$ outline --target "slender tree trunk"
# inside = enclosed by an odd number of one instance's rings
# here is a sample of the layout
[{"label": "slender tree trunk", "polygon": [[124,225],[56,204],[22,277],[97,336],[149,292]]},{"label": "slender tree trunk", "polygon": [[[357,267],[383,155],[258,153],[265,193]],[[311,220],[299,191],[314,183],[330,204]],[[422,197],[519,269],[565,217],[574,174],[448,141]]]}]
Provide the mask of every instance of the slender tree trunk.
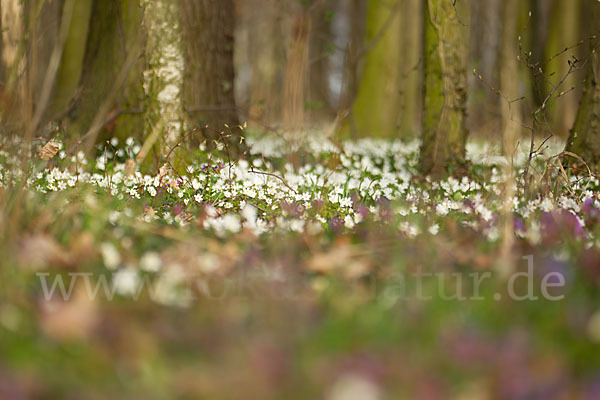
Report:
[{"label": "slender tree trunk", "polygon": [[279,88],[283,73],[282,66],[285,62],[285,56],[283,38],[281,31],[281,18],[280,14],[281,4],[276,0],[248,0],[244,4],[248,13],[247,20],[249,32],[248,58],[251,65],[251,78],[249,90],[249,107],[248,111],[250,122],[256,122],[260,126],[265,125],[269,126],[278,121],[281,113],[278,100],[281,95]]},{"label": "slender tree trunk", "polygon": [[362,0],[347,0],[342,4],[346,17],[347,23],[349,26],[349,36],[345,51],[341,87],[339,95],[338,113],[337,122],[342,134],[350,132],[351,138],[356,138],[358,134],[352,112],[352,108],[358,92],[360,69],[362,58],[359,53],[363,50],[365,43],[366,18],[363,17],[366,12],[366,3]]},{"label": "slender tree trunk", "polygon": [[500,88],[502,96],[500,102],[502,125],[503,148],[506,155],[510,157],[515,149],[516,143],[521,135],[522,113],[522,102],[513,100],[520,98],[519,79],[519,65],[517,60],[518,52],[518,43],[519,0],[504,0],[503,9],[503,21],[500,54]]},{"label": "slender tree trunk", "polygon": [[517,59],[518,53],[518,42],[519,0],[504,0],[502,7],[502,25],[499,57],[500,61],[500,74],[499,81],[501,94],[500,101],[503,152],[508,161],[504,171],[505,181],[501,224],[502,228],[502,241],[499,261],[501,265],[501,271],[506,274],[511,271],[514,264],[512,250],[515,239],[512,201],[515,189],[514,168],[512,160],[521,131],[522,115],[522,105],[520,101],[513,101],[519,98],[519,67]]},{"label": "slender tree trunk", "polygon": [[[554,58],[544,66],[544,73],[550,74],[549,83],[544,88],[544,96],[551,92],[553,86],[558,84],[569,70],[568,59],[573,56],[579,57],[580,49],[574,48],[565,53],[563,49],[574,46],[580,41],[581,7],[581,0],[571,0],[567,1],[554,1],[545,52],[545,59],[549,60],[556,55],[563,52],[561,56]],[[571,91],[565,96],[561,97],[560,101],[551,103],[546,111],[554,128],[554,132],[562,136],[566,133],[573,124],[577,111],[577,98],[575,89],[579,80],[577,74],[573,73],[565,81],[560,90]]]},{"label": "slender tree trunk", "polygon": [[1,21],[2,29],[0,33],[2,40],[2,51],[1,56],[4,67],[4,78],[2,88],[1,96],[0,118],[10,133],[21,131],[25,112],[25,79],[23,79],[25,72],[25,45],[24,34],[25,30],[24,21],[24,16],[25,6],[20,0],[3,0],[1,8]]},{"label": "slender tree trunk", "polygon": [[[545,46],[547,42],[553,5],[557,1],[559,2],[570,3],[569,1],[560,0],[529,0],[529,2],[524,1],[523,4],[529,3],[527,14],[531,13],[529,19],[529,24],[524,33],[527,37],[527,43],[529,48],[525,48],[522,50],[526,53],[531,52],[531,63],[543,62],[545,57]],[[533,99],[531,107],[535,111],[542,103],[545,96],[545,83],[541,76],[530,76],[531,82]]]},{"label": "slender tree trunk", "polygon": [[[481,75],[487,84],[497,90],[500,84],[499,64],[503,61],[499,59],[503,22],[502,16],[503,5],[507,0],[489,0],[485,1],[471,1],[472,7],[470,42],[470,54],[469,65],[476,69],[477,75]],[[498,113],[499,104],[498,97],[487,87],[482,85],[478,77],[468,73],[468,90],[471,100],[468,109],[468,125],[471,129],[490,138],[490,132],[499,132],[500,117]],[[518,50],[518,43],[513,44]]]},{"label": "slender tree trunk", "polygon": [[469,3],[464,0],[454,3],[443,0],[428,0],[425,15],[425,45],[424,68],[425,72],[424,99],[424,112],[420,161],[420,169],[423,174],[432,173],[436,175],[453,172],[445,168],[463,163],[465,155],[465,144],[468,132],[466,126],[466,72],[468,57],[468,49]]},{"label": "slender tree trunk", "polygon": [[421,18],[414,17],[424,13],[422,0],[405,0],[404,11],[402,14],[402,30],[401,85],[402,90],[401,103],[401,112],[399,125],[400,129],[400,133],[402,137],[413,137],[417,135],[420,130],[422,94],[422,76],[423,22]]},{"label": "slender tree trunk", "polygon": [[68,111],[69,104],[74,98],[80,84],[90,23],[93,4],[93,0],[75,0],[70,21],[68,36],[64,44],[61,61],[57,74],[55,82],[55,90],[51,107],[51,113],[54,115],[63,113]]},{"label": "slender tree trunk", "polygon": [[3,36],[2,31],[3,33],[2,12],[2,1],[0,0],[0,98],[5,88],[4,73],[5,67],[3,57]]},{"label": "slender tree trunk", "polygon": [[391,2],[384,2],[377,0],[369,0],[367,14],[366,39],[363,48],[359,51],[364,54],[364,66],[352,112],[355,129],[359,136],[397,137],[401,97],[400,93],[401,47],[402,22],[401,13],[402,7],[397,1]]},{"label": "slender tree trunk", "polygon": [[320,124],[331,120],[334,115],[329,92],[329,85],[330,57],[333,51],[333,44],[334,38],[331,24],[335,2],[334,0],[321,0],[311,12],[311,29],[309,39],[309,57],[308,72],[309,78],[308,107],[310,114],[310,119],[313,123]]},{"label": "slender tree trunk", "polygon": [[[202,136],[198,135],[192,137],[192,142],[196,144],[206,140],[209,145],[226,137],[231,151],[236,153],[239,148],[241,132],[238,128],[239,118],[235,100],[234,81],[234,61],[233,57],[235,16],[233,0],[179,0],[181,24],[184,42],[184,68],[183,103],[190,128],[207,125],[211,130],[204,130]],[[223,132],[223,137],[212,130]],[[225,125],[232,128],[227,129]]]},{"label": "slender tree trunk", "polygon": [[310,16],[306,10],[302,10],[294,19],[292,37],[287,53],[286,65],[283,84],[283,94],[282,99],[283,103],[282,118],[282,123],[285,130],[292,132],[298,132],[302,130],[305,120],[304,112],[305,106],[305,89],[308,64],[309,40],[309,36],[311,29],[311,23]]}]

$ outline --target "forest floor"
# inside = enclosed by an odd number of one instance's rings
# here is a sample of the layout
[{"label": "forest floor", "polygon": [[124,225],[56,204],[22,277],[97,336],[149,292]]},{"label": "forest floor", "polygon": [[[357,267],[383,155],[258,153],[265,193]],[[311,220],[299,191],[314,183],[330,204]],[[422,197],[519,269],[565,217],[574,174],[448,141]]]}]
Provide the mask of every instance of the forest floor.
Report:
[{"label": "forest floor", "polygon": [[[23,190],[19,189],[21,163],[5,145],[0,152],[0,223],[3,232],[0,280],[0,398],[251,399],[507,399],[600,398],[600,182],[592,175],[573,176],[548,155],[535,158],[526,196],[522,178],[515,179],[509,191],[505,183],[506,161],[479,145],[469,145],[470,173],[462,178],[422,179],[417,175],[418,143],[366,140],[335,145],[322,139],[291,144],[277,138],[250,140],[250,155],[235,162],[206,151],[186,162],[175,151],[168,164],[150,173],[141,173],[132,162],[141,148],[134,140],[113,140],[98,148],[98,159],[67,155],[61,147],[50,161],[37,160]],[[524,157],[517,157],[512,170],[521,177]]]}]

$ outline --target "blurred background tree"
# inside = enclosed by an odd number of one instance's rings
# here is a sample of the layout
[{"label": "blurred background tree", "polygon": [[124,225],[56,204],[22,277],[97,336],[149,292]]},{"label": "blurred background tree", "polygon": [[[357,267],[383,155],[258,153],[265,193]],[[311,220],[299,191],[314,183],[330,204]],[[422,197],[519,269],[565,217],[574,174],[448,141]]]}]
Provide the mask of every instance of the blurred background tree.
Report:
[{"label": "blurred background tree", "polygon": [[468,43],[469,5],[465,0],[454,3],[442,0],[427,0],[425,10],[424,87],[422,138],[420,160],[420,170],[424,173],[439,173],[441,169],[451,163],[460,163],[464,161],[465,145],[468,131],[466,124]]},{"label": "blurred background tree", "polygon": [[[236,17],[233,0],[179,0],[179,8],[183,40],[184,67],[182,99],[187,121],[190,126],[209,126],[212,130],[203,129],[202,135],[191,136],[192,142],[198,143],[205,139],[210,144],[221,139],[218,133],[222,131],[227,135],[225,125],[231,126],[235,136],[240,136],[238,110],[235,99],[234,58],[234,30]],[[232,137],[231,144],[235,146],[240,142]]]}]

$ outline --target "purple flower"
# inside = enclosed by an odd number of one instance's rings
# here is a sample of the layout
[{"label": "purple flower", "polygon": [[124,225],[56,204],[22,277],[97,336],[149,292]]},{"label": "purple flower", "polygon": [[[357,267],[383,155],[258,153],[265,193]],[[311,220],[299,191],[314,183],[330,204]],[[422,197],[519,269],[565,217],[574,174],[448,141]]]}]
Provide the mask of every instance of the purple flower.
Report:
[{"label": "purple flower", "polygon": [[570,231],[574,236],[579,237],[583,235],[584,231],[583,227],[576,216],[570,212],[566,211],[563,211],[562,214],[563,223]]},{"label": "purple flower", "polygon": [[522,219],[518,217],[515,217],[513,221],[514,230],[517,231],[521,232],[525,232],[526,231],[524,223]]}]

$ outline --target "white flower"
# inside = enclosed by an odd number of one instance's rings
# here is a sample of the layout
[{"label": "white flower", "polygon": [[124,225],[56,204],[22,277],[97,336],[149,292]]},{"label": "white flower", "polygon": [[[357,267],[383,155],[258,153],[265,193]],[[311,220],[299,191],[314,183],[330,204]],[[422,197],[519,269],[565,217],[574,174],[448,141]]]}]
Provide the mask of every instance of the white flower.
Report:
[{"label": "white flower", "polygon": [[126,268],[118,271],[113,275],[113,284],[115,289],[118,294],[125,296],[133,296],[137,291],[139,281],[139,277],[136,270],[130,268]]},{"label": "white flower", "polygon": [[344,224],[346,228],[351,229],[355,226],[355,224],[354,219],[350,216],[349,215],[344,218]]},{"label": "white flower", "polygon": [[352,205],[352,200],[348,197],[343,197],[345,198],[341,198],[339,202],[340,207],[351,207]]},{"label": "white flower", "polygon": [[439,226],[438,224],[434,224],[428,228],[428,232],[432,235],[437,235],[439,232]]},{"label": "white flower", "polygon": [[448,207],[446,203],[438,203],[436,206],[436,213],[442,216],[444,216],[448,214]]},{"label": "white flower", "polygon": [[121,260],[121,256],[116,248],[113,244],[108,242],[101,243],[100,249],[104,264],[108,269],[114,269],[120,264]]},{"label": "white flower", "polygon": [[202,195],[198,193],[194,197],[194,201],[198,202],[196,203],[200,203],[204,200],[203,199]]},{"label": "white flower", "polygon": [[222,226],[225,230],[230,232],[235,233],[239,232],[241,229],[240,217],[234,214],[226,214],[221,218]]},{"label": "white flower", "polygon": [[291,221],[289,225],[290,230],[294,232],[302,232],[304,228],[304,222],[303,220],[295,219]]},{"label": "white flower", "polygon": [[549,198],[545,198],[541,203],[539,206],[543,211],[549,212],[553,210],[554,209],[554,205],[550,199]]},{"label": "white flower", "polygon": [[255,222],[257,218],[257,211],[255,207],[249,204],[246,204],[243,208],[241,212],[242,217],[247,221],[250,222]]},{"label": "white flower", "polygon": [[150,251],[144,254],[140,259],[140,267],[143,271],[150,272],[158,272],[162,265],[162,261],[158,253]]}]

